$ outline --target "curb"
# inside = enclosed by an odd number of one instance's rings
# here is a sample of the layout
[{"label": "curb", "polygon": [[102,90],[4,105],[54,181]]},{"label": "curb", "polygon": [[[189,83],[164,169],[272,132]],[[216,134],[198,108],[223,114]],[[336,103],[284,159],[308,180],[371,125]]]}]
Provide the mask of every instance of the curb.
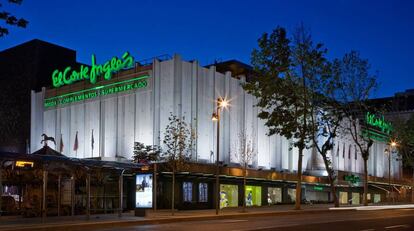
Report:
[{"label": "curb", "polygon": [[216,215],[201,216],[183,217],[154,218],[150,218],[143,220],[118,220],[108,221],[90,222],[68,223],[61,224],[57,223],[28,225],[23,227],[14,227],[11,225],[8,227],[0,227],[0,231],[21,231],[36,230],[47,231],[66,230],[73,230],[81,228],[84,229],[108,228],[123,227],[141,225],[148,225],[161,224],[181,222],[194,221],[200,221],[222,219],[228,219],[246,217],[271,216],[280,215],[284,216],[287,215],[303,214],[326,213],[335,213],[349,211],[347,210],[327,210],[298,210],[270,212],[252,213],[247,213]]}]

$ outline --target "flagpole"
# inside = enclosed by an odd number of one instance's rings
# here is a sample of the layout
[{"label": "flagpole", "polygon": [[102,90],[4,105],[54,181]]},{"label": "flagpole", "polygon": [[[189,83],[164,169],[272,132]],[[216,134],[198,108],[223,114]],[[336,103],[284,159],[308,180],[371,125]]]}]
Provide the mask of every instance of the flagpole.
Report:
[{"label": "flagpole", "polygon": [[92,129],[91,144],[91,150],[92,148],[91,156],[93,159],[94,155],[93,157],[94,142],[93,129]]},{"label": "flagpole", "polygon": [[76,131],[76,133],[74,145],[75,154],[76,158],[78,158],[77,153],[79,144],[78,141],[78,131]]}]

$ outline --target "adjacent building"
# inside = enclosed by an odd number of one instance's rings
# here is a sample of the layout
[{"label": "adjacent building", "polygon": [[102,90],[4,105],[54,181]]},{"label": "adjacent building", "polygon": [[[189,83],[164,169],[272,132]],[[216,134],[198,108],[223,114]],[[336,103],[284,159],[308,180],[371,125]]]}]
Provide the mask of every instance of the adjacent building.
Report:
[{"label": "adjacent building", "polygon": [[30,124],[31,90],[39,91],[44,87],[51,86],[50,73],[56,68],[62,68],[68,65],[77,66],[76,57],[76,51],[49,43],[38,39],[34,39],[11,48],[0,51],[0,89],[2,96],[0,103],[1,110],[0,115],[1,119],[0,124],[0,151],[4,151],[26,153],[30,153],[29,147],[30,139]]}]

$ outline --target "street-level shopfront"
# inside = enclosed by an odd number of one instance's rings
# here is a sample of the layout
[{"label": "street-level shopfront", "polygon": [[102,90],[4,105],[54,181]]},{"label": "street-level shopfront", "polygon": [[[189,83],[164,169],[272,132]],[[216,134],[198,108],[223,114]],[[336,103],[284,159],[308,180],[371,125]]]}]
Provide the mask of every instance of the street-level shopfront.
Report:
[{"label": "street-level shopfront", "polygon": [[[296,175],[287,173],[276,173],[264,170],[259,171],[252,169],[247,170],[247,177],[245,190],[243,184],[242,169],[235,167],[221,167],[219,171],[231,173],[227,175],[221,174],[220,177],[219,203],[221,209],[239,207],[243,206],[243,198],[247,207],[267,206],[283,204],[293,204],[296,199]],[[216,199],[214,194],[216,185],[214,173],[215,167],[211,165],[193,163],[185,172],[176,174],[175,202],[178,209],[209,209],[214,208]],[[313,203],[327,203],[331,201],[330,190],[325,177],[304,176],[303,193],[302,191],[303,198]],[[171,207],[172,174],[159,163],[157,169],[159,170],[156,177],[157,185],[156,199],[157,207],[166,209]]]},{"label": "street-level shopfront", "polygon": [[[269,206],[283,204],[293,204],[296,200],[296,175],[289,173],[275,173],[271,171],[249,169],[245,191],[243,184],[242,169],[237,167],[220,167],[220,173],[232,173],[227,175],[220,174],[220,209],[242,207],[244,198],[247,207],[264,206]],[[176,178],[175,199],[177,209],[210,209],[215,207],[215,167],[211,165],[193,163],[184,173],[177,173]],[[330,186],[326,177],[303,176],[302,195],[302,202],[310,204],[332,203],[333,199]],[[339,172],[338,175],[344,179],[335,181],[338,199],[341,205],[359,205],[363,203],[363,193],[362,180],[349,173]],[[162,164],[159,164],[157,176],[158,187],[157,194],[157,208],[162,208],[166,209],[171,207],[171,191],[172,185],[171,181],[172,177],[170,172],[162,170]],[[382,186],[378,186],[380,181],[378,178],[376,182],[369,182],[368,202],[372,204],[382,203],[387,201],[387,190],[386,180],[382,180]],[[399,201],[407,200],[410,195],[410,189],[406,193],[401,192],[401,197]],[[400,186],[395,188],[400,188],[402,184],[409,184],[406,182],[399,182]],[[406,199],[402,198],[404,193]]]},{"label": "street-level shopfront", "polygon": [[108,213],[117,213],[135,208],[136,197],[134,193],[136,189],[135,175],[142,175],[149,167],[142,164],[126,163],[86,159],[69,158],[45,145],[43,148],[31,154],[9,153],[0,152],[0,189],[1,193],[0,204],[0,215],[20,215],[24,217],[84,215]]}]

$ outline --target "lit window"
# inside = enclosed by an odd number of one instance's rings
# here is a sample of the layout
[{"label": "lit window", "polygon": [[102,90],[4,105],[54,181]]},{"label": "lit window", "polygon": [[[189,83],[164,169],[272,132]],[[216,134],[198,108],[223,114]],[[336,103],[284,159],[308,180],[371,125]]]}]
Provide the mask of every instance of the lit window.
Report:
[{"label": "lit window", "polygon": [[186,202],[191,202],[192,200],[192,182],[183,182],[183,201]]},{"label": "lit window", "polygon": [[206,183],[199,183],[199,202],[208,202],[208,184]]}]

